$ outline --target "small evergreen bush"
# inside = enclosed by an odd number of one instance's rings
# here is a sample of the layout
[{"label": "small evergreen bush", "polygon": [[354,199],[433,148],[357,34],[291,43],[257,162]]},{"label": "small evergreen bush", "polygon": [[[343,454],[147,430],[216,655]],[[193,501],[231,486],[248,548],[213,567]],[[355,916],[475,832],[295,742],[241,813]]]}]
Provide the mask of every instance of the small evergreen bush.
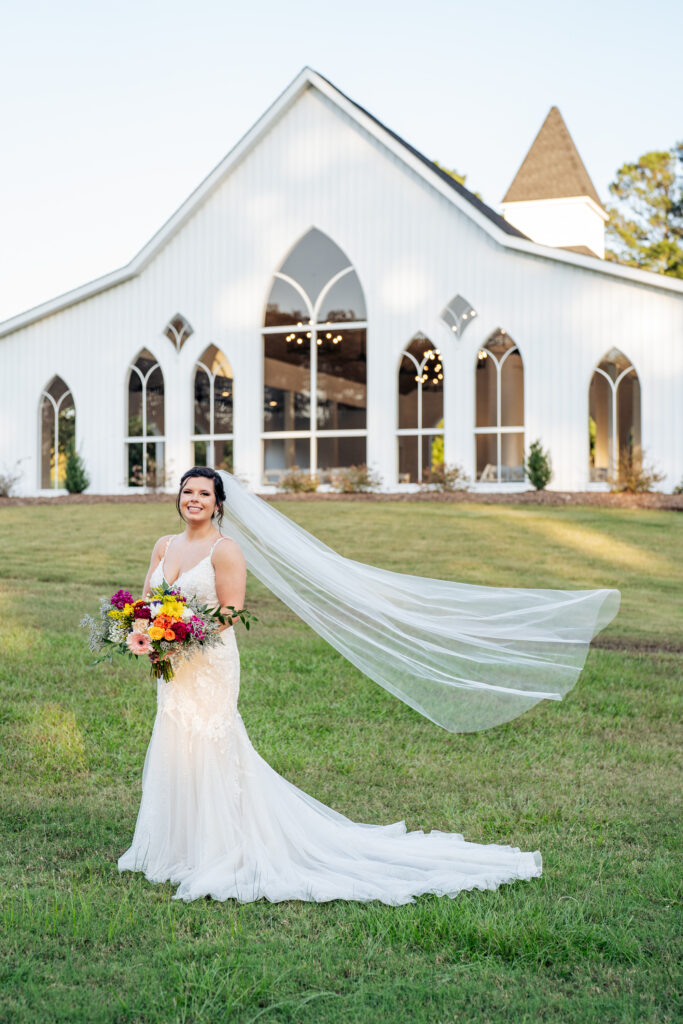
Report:
[{"label": "small evergreen bush", "polygon": [[80,454],[76,452],[73,442],[69,447],[66,460],[64,485],[69,493],[81,493],[87,489],[91,481],[86,471],[84,462]]},{"label": "small evergreen bush", "polygon": [[540,438],[530,444],[528,457],[524,461],[524,471],[532,485],[536,490],[540,490],[544,489],[552,477],[552,468],[551,464],[550,453],[542,448]]}]

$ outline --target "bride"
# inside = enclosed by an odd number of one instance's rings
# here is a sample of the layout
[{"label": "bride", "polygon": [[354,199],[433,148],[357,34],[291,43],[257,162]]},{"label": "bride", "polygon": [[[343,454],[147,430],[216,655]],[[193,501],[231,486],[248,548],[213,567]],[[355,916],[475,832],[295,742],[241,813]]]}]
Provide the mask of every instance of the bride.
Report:
[{"label": "bride", "polygon": [[[342,558],[242,487],[232,476],[196,466],[182,476],[176,507],[186,526],[182,533],[159,538],[154,547],[142,594],[165,582],[206,605],[244,607],[247,566],[361,670],[431,719],[454,732],[482,728],[515,717],[542,699],[560,699],[579,674],[591,637],[617,613],[619,591],[540,591],[478,587],[389,573]],[[347,900],[405,904],[424,892],[450,896],[467,889],[496,889],[500,884],[542,875],[542,854],[510,846],[469,842],[457,833],[406,831],[405,821],[384,825],[357,823],[310,796],[275,772],[253,748],[238,709],[240,660],[233,627],[224,626],[220,644],[180,663],[171,682],[157,681],[157,713],[142,772],[142,797],[132,843],[118,861],[119,871],[141,871],[153,883],[169,881],[179,886],[172,898],[188,901],[207,896],[220,901]]]}]

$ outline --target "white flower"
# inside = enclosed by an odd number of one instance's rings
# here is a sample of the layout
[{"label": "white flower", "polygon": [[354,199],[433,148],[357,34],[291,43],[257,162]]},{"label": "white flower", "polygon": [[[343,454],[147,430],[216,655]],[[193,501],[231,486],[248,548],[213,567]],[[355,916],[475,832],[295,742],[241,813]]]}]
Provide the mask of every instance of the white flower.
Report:
[{"label": "white flower", "polygon": [[185,622],[189,621],[193,617],[194,613],[189,607],[184,607],[182,614],[182,620]]},{"label": "white flower", "polygon": [[149,621],[145,619],[135,619],[133,625],[134,631],[141,633],[147,633],[149,628]]},{"label": "white flower", "polygon": [[149,604],[149,606],[152,618],[154,618],[158,615],[162,608],[162,603],[159,601],[154,601]]},{"label": "white flower", "polygon": [[115,625],[110,626],[108,637],[111,642],[117,643],[124,642],[128,633],[128,629],[124,626],[113,624]]}]

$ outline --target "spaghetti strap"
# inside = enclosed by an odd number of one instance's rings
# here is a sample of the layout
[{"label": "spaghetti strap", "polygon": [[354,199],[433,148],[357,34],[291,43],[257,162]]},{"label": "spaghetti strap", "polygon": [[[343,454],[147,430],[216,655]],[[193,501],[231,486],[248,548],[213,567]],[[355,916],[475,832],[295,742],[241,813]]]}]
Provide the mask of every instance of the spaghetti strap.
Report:
[{"label": "spaghetti strap", "polygon": [[224,540],[229,539],[223,536],[220,536],[214,543],[211,548],[209,552],[209,557],[211,557],[215,548],[222,540]]}]

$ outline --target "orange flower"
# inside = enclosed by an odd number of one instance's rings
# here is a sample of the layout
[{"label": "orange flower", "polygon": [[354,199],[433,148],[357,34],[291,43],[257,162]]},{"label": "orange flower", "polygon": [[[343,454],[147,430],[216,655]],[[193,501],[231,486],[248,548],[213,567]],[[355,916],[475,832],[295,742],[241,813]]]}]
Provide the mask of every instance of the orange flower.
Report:
[{"label": "orange flower", "polygon": [[173,641],[176,639],[175,634],[172,629],[165,629],[164,636],[167,641]]},{"label": "orange flower", "polygon": [[164,639],[165,630],[159,627],[155,626],[151,626],[149,629],[148,634],[153,641]]},{"label": "orange flower", "polygon": [[170,625],[171,621],[170,617],[165,614],[160,614],[156,616],[154,621],[156,626],[160,628],[165,629]]}]

